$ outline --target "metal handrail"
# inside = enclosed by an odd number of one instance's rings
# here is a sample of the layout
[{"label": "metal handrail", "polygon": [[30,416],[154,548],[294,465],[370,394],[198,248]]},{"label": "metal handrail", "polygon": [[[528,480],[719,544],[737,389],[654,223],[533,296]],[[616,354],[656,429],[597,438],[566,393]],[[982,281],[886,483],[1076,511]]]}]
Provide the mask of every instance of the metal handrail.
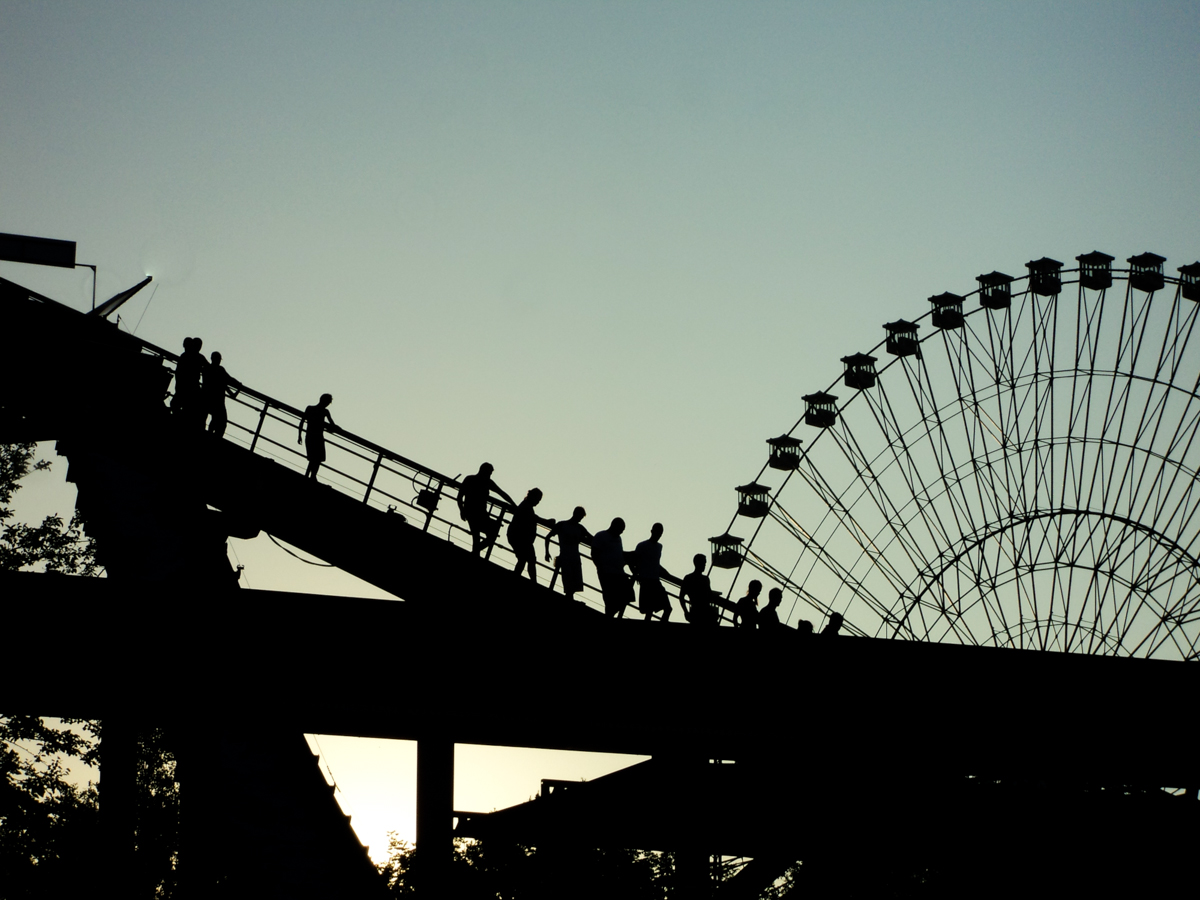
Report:
[{"label": "metal handrail", "polygon": [[[455,506],[462,482],[339,426],[325,430],[327,459],[320,468],[319,480],[372,507],[402,512],[408,518],[416,517],[423,529],[466,549],[471,545],[470,530],[461,523],[419,503],[423,490],[433,490],[438,501],[451,500]],[[304,411],[250,387],[242,386],[227,396],[228,425],[226,439],[247,447],[252,452],[303,472],[307,464],[306,454],[289,439],[303,419]],[[513,569],[516,555],[499,539],[485,552],[484,558]],[[516,507],[500,498],[489,498],[489,513],[500,518],[499,528],[510,522]],[[172,373],[179,356],[131,335],[140,344],[142,352],[159,357]],[[583,590],[575,596],[593,608],[604,608],[599,586],[585,579]],[[537,560],[539,582],[556,588],[560,567]],[[548,527],[539,521],[536,545],[543,545]],[[672,595],[678,598],[679,579],[664,575],[662,581],[676,589]],[[586,542],[580,548],[582,558],[590,559],[590,549]]]},{"label": "metal handrail", "polygon": [[[348,461],[328,459],[320,469],[323,482],[369,505],[393,511],[405,507],[424,520],[423,528],[459,546],[470,547],[470,532],[460,522],[438,515],[436,507],[441,499],[456,500],[462,482],[338,426],[327,431],[326,447],[346,456]],[[240,384],[235,393],[226,395],[236,403],[230,410],[225,439],[245,445],[252,453],[304,471],[307,462],[305,454],[277,432],[281,427],[291,433],[303,419],[303,411],[253,388]],[[107,337],[160,360],[173,376],[179,355],[113,326]],[[12,288],[33,301],[55,308],[60,315],[72,317],[85,315],[57,301],[5,279],[0,280],[5,287]],[[497,539],[484,558],[513,567],[515,554]],[[599,586],[586,581],[578,596],[590,607],[604,608]],[[499,512],[499,528],[512,517],[515,507],[504,500],[489,498],[489,512]],[[559,568],[539,560],[536,564],[540,584],[542,571],[548,571],[551,588],[556,585]],[[362,478],[352,472],[356,460],[367,465]],[[539,521],[537,542],[544,543],[548,528]],[[678,590],[682,582],[664,574],[662,581]],[[580,549],[582,557],[590,559],[590,548],[586,542]],[[420,502],[431,491],[433,496],[433,507]],[[112,325],[101,320],[94,320],[97,326]],[[406,486],[412,496],[403,496]]]}]

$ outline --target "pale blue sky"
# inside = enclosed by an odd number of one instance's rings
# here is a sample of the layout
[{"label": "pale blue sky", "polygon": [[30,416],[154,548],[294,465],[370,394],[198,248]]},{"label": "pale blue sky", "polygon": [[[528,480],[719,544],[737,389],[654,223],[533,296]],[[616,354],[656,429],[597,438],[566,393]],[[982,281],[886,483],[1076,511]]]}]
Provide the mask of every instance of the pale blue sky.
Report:
[{"label": "pale blue sky", "polygon": [[[661,3],[45,4],[0,1],[0,230],[77,240],[79,260],[99,264],[101,299],[153,272],[159,285],[137,333],[174,350],[185,335],[202,335],[235,377],[298,406],[329,390],[338,424],[452,475],[490,460],[510,494],[542,486],[544,514],[562,516],[582,502],[594,530],[621,514],[638,540],[655,519],[666,524],[664,564],[679,575],[734,513],[734,488],[759,472],[767,438],[790,428],[801,412],[800,396],[825,387],[840,373],[839,357],[875,345],[885,321],[922,314],[930,294],[971,291],[976,274],[997,269],[1020,275],[1027,259],[1103,250],[1121,259],[1148,249],[1168,257],[1168,272],[1200,255],[1195,206],[1200,193],[1200,3]],[[265,548],[238,545],[253,586],[333,589]],[[88,275],[0,263],[0,273],[81,308],[90,300]],[[146,305],[142,294],[122,313],[132,326]]]}]

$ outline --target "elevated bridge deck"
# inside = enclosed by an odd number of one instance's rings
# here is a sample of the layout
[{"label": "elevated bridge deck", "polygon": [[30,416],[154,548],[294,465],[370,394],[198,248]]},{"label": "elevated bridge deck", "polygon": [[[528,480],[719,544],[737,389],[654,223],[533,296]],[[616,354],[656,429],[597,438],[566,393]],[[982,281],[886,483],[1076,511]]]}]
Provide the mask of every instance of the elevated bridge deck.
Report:
[{"label": "elevated bridge deck", "polygon": [[499,604],[483,605],[465,617],[451,604],[412,604],[263,591],[194,592],[115,584],[110,580],[18,573],[2,579],[9,633],[43,635],[47,610],[85,635],[48,670],[46,640],[15,642],[13,670],[45,673],[6,688],[6,698],[25,707],[88,717],[115,704],[139,706],[150,718],[184,708],[191,715],[277,723],[300,731],[415,740],[434,729],[456,742],[744,760],[795,760],[864,777],[910,777],[922,772],[1004,773],[1185,786],[1200,783],[1200,770],[1190,729],[1182,726],[1200,687],[1200,668],[1185,663],[840,637],[825,639],[587,617],[576,621],[514,617]]}]

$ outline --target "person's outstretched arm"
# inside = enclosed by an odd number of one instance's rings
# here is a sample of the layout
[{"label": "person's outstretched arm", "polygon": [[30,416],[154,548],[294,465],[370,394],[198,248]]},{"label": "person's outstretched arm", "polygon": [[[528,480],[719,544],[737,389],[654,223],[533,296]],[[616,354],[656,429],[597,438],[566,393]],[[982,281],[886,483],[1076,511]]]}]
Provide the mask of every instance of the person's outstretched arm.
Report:
[{"label": "person's outstretched arm", "polygon": [[299,421],[298,426],[298,430],[297,443],[301,445],[303,438],[303,430],[305,422],[305,417],[302,415]]},{"label": "person's outstretched arm", "polygon": [[493,481],[491,483],[491,490],[503,497],[511,506],[515,507],[519,504]]},{"label": "person's outstretched arm", "polygon": [[323,412],[329,424],[331,431],[337,428],[336,424],[333,419],[328,409]]},{"label": "person's outstretched arm", "polygon": [[545,561],[550,563],[551,559],[550,543],[551,537],[557,533],[559,529],[559,525],[557,522],[552,524],[545,536]]}]

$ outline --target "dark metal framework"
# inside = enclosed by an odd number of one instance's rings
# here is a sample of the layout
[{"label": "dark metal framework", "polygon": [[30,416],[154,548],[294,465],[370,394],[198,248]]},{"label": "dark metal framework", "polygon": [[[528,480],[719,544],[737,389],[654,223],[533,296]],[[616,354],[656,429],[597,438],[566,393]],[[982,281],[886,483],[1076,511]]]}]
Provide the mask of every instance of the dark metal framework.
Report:
[{"label": "dark metal framework", "polygon": [[[728,533],[753,526],[735,582],[747,565],[779,583],[792,597],[789,620],[844,614],[847,630],[857,634],[1098,654],[1193,659],[1200,655],[1200,400],[1200,338],[1194,338],[1199,305],[1185,294],[1185,279],[1113,269],[1113,287],[1089,289],[1072,270],[1055,271],[1062,291],[1012,278],[1010,304],[975,293],[965,295],[962,327],[931,329],[917,340],[921,352],[886,357],[875,384],[848,392],[825,428],[807,428],[803,416],[790,432],[808,431],[798,468],[775,478],[767,517],[755,521],[735,516]],[[1009,277],[980,276],[983,292],[992,284]],[[769,481],[769,466],[754,481]]]}]

